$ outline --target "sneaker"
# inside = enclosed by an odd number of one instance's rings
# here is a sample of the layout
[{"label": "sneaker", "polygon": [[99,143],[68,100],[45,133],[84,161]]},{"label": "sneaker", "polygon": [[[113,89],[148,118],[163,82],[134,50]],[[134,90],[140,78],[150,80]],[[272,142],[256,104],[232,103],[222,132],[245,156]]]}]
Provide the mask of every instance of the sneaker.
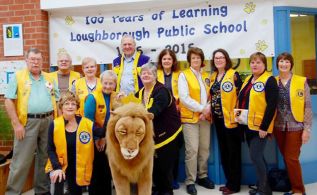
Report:
[{"label": "sneaker", "polygon": [[210,180],[208,179],[210,178],[207,177],[203,178],[197,180],[198,185],[202,186],[208,189],[214,189],[215,187],[214,183]]},{"label": "sneaker", "polygon": [[195,184],[190,184],[186,186],[186,190],[188,194],[193,195],[197,195],[197,191],[195,187]]}]

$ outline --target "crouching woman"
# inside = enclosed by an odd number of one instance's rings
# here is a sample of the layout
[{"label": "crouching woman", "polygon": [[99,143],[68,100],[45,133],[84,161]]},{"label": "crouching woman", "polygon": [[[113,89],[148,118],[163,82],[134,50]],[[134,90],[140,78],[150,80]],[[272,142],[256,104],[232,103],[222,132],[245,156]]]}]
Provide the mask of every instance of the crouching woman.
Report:
[{"label": "crouching woman", "polygon": [[48,153],[49,159],[46,166],[46,172],[49,173],[51,182],[55,184],[54,195],[63,195],[64,180],[67,180],[69,191],[71,195],[78,195],[82,194],[82,190],[81,186],[89,186],[92,173],[94,151],[93,130],[93,122],[84,117],[76,116],[75,114],[79,106],[79,99],[71,92],[66,92],[61,98],[59,102],[59,107],[62,112],[62,115],[54,120],[49,127],[48,144]]}]

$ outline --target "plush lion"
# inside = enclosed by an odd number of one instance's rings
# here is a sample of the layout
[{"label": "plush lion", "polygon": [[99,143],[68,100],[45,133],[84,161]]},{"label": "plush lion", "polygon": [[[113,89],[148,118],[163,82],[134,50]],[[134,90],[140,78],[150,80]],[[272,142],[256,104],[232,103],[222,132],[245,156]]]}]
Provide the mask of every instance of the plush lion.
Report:
[{"label": "plush lion", "polygon": [[130,103],[125,105],[124,105],[111,112],[111,116],[108,122],[106,136],[107,144],[107,148],[106,150],[117,195],[130,195],[130,182],[138,185],[138,195],[151,195],[152,181],[153,158],[154,152],[153,129],[152,118],[153,120],[154,115],[148,112],[141,104]]}]

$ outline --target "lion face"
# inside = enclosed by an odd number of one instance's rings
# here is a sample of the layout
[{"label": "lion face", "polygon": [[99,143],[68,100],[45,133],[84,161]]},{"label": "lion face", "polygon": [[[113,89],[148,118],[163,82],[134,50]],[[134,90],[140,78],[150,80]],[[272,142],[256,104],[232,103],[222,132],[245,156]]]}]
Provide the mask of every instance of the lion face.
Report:
[{"label": "lion face", "polygon": [[144,139],[145,135],[145,123],[141,118],[137,118],[129,116],[125,116],[127,117],[123,117],[118,120],[115,126],[115,135],[119,143],[123,157],[128,160],[135,158],[139,152],[139,146],[140,142]]}]

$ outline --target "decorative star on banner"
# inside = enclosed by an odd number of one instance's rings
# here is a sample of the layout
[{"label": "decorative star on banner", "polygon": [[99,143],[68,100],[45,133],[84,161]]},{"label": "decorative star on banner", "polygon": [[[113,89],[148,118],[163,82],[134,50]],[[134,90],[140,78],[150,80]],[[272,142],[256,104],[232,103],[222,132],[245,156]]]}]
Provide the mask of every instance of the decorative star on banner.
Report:
[{"label": "decorative star on banner", "polygon": [[66,16],[65,21],[65,22],[67,25],[71,25],[75,23],[74,18],[73,20],[72,16]]},{"label": "decorative star on banner", "polygon": [[266,44],[265,40],[257,40],[259,41],[255,44],[256,46],[256,50],[261,52],[265,51],[268,47],[267,42]]},{"label": "decorative star on banner", "polygon": [[254,2],[248,2],[250,3],[246,3],[245,6],[244,11],[248,14],[249,14],[255,11],[256,4],[252,3]]}]

